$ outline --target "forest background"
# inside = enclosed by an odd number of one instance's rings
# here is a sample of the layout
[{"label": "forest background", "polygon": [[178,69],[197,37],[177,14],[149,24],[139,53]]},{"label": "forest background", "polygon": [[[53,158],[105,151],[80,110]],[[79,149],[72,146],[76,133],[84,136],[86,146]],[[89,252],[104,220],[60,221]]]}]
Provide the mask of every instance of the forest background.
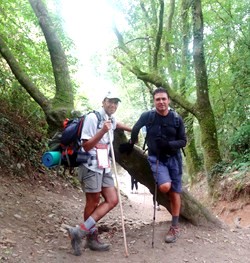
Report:
[{"label": "forest background", "polygon": [[[108,59],[103,67],[104,59],[103,54],[95,54],[90,58],[94,66],[97,79],[103,77],[120,93],[122,102],[117,113],[118,119],[132,126],[142,112],[152,107],[151,93],[155,87],[161,86],[169,92],[173,107],[181,114],[185,122],[188,136],[188,144],[185,150],[185,182],[191,185],[205,177],[207,182],[208,190],[213,197],[223,197],[231,200],[241,197],[249,200],[250,187],[249,176],[250,150],[249,95],[250,87],[249,71],[250,65],[249,6],[247,1],[201,1],[197,0],[167,1],[107,1],[122,16],[126,26],[122,26],[114,20],[112,31],[116,39],[110,44],[105,55]],[[59,129],[64,118],[70,117],[73,110],[84,112],[90,110],[93,106],[87,95],[88,85],[83,81],[88,72],[80,71],[83,82],[79,83],[80,62],[73,42],[65,32],[60,1],[20,0],[1,1],[0,20],[0,69],[1,90],[0,97],[15,114],[25,116],[43,135],[36,147],[40,153],[46,151],[48,138]],[[35,162],[29,154],[24,155],[22,151],[11,152],[35,166],[41,164]],[[118,155],[117,159],[131,174],[137,170],[132,165],[127,165],[126,158]],[[102,94],[108,87],[101,86],[93,92]],[[1,160],[5,159],[6,151],[1,150]],[[147,186],[147,180],[138,176],[139,180]],[[81,32],[82,38],[89,39],[88,34]],[[222,179],[228,184],[217,183]],[[2,161],[1,166],[9,165]],[[119,141],[128,139],[123,137]],[[4,146],[4,139],[0,142]],[[94,34],[99,34],[98,29]]]}]

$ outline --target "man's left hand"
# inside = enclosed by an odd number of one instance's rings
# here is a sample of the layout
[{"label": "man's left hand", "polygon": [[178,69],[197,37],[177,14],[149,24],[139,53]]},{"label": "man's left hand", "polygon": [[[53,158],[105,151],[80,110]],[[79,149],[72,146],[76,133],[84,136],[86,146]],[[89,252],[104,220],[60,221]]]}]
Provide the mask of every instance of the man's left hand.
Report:
[{"label": "man's left hand", "polygon": [[160,137],[157,137],[155,140],[157,148],[161,150],[162,150],[166,149],[170,147],[168,140],[164,139]]}]

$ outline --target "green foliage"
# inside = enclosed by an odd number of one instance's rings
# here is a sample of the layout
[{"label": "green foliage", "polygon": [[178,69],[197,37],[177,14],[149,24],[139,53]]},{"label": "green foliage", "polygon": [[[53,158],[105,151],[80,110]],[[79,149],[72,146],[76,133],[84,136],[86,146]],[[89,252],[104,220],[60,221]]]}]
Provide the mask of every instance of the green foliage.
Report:
[{"label": "green foliage", "polygon": [[4,89],[0,94],[0,100],[2,101],[6,101],[6,105],[8,105],[8,109],[17,115],[20,115],[25,117],[29,122],[30,123],[32,123],[33,127],[43,133],[46,133],[47,129],[47,125],[45,119],[44,113],[43,112],[36,102],[32,99],[30,97],[24,89],[20,86],[18,82],[14,81],[13,80],[11,88],[8,88]]},{"label": "green foliage", "polygon": [[223,175],[227,168],[229,164],[228,162],[224,161],[221,162],[216,164],[211,170],[208,176],[210,180],[211,179],[213,178],[213,181],[216,177],[217,178]]},{"label": "green foliage", "polygon": [[249,7],[247,2],[241,1],[204,1],[203,6],[205,11],[204,15],[207,30],[205,30],[206,40],[207,60],[210,88],[210,96],[216,120],[220,149],[223,154],[223,159],[231,162],[232,158],[235,163],[245,160],[247,162],[249,153],[244,146],[249,140],[246,134],[249,129],[247,124],[249,116],[250,70],[250,60],[249,45],[250,41],[248,17]]},{"label": "green foliage", "polygon": [[[51,63],[51,59],[45,39],[29,1],[25,0],[9,0],[11,1],[1,1],[0,20],[0,31],[2,36],[24,72],[29,76],[32,82],[34,82],[39,89],[46,97],[51,98],[55,95],[55,81]],[[72,75],[76,74],[78,60],[71,52],[74,47],[72,41],[67,37],[63,31],[61,18],[53,13],[55,10],[51,9],[49,12],[55,26],[62,45],[67,54],[69,69]],[[0,60],[0,72],[9,77],[12,74],[10,70],[6,65],[5,62]],[[75,89],[80,85],[74,80],[73,85]],[[8,79],[12,80],[13,76]]]},{"label": "green foliage", "polygon": [[246,169],[249,167],[250,163],[250,123],[243,125],[240,127],[238,129],[234,134],[231,139],[229,145],[230,143],[230,151],[233,161],[234,159],[233,163],[237,166],[238,169]]},{"label": "green foliage", "polygon": [[[247,164],[249,152],[244,148],[248,137],[244,137],[242,129],[249,117],[250,72],[249,33],[249,7],[247,2],[234,0],[226,1],[213,1],[202,1],[202,8],[204,19],[204,36],[205,54],[208,77],[209,94],[217,126],[218,141],[222,156],[226,163],[235,162]],[[156,45],[156,34],[159,30],[159,2],[145,0],[138,3],[127,1],[114,1],[128,23],[123,29],[118,28],[123,38],[124,43],[128,49],[122,52],[117,48],[114,52],[116,58],[124,67],[118,70],[120,78],[115,82],[129,93],[134,100],[128,102],[134,110],[139,105],[137,116],[144,110],[142,102],[144,94],[140,88],[138,79],[130,77],[129,69],[137,66],[144,72],[155,72],[162,74],[171,87],[188,100],[195,103],[196,97],[196,84],[194,76],[192,45],[193,37],[190,7],[190,1],[175,1],[174,11],[171,26],[169,22],[172,1],[164,1],[163,35],[158,54],[158,67],[153,69],[153,57]],[[198,125],[193,127],[198,155],[202,157],[202,149],[199,136]],[[215,167],[212,173],[222,172]],[[147,86],[146,91],[149,94]],[[134,112],[130,115],[134,116]],[[184,53],[185,44],[186,48]]]},{"label": "green foliage", "polygon": [[212,184],[219,180],[226,178],[230,178],[233,180],[241,180],[244,178],[248,177],[249,172],[250,160],[249,156],[250,158],[249,152],[248,154],[242,155],[237,155],[235,159],[232,161],[223,161],[219,163],[216,164],[211,170],[208,176],[210,183]]},{"label": "green foliage", "polygon": [[[51,64],[46,43],[43,36],[34,13],[28,1],[23,0],[19,1],[12,0],[10,1],[5,1],[1,4],[0,21],[0,32],[6,42],[14,55],[18,60],[23,69],[28,75],[33,76],[33,81],[36,81],[41,90],[47,91],[48,94],[53,94],[54,81],[53,77]],[[5,14],[8,14],[8,20],[5,20]]]}]

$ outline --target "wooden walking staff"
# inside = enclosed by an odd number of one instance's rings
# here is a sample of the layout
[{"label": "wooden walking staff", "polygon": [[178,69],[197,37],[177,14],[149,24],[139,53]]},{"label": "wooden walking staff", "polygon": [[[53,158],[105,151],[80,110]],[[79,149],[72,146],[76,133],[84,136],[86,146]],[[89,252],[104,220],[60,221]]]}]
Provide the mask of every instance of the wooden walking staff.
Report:
[{"label": "wooden walking staff", "polygon": [[124,242],[125,252],[125,256],[128,257],[128,250],[126,238],[125,226],[124,222],[123,211],[122,205],[120,192],[118,180],[118,175],[117,171],[115,158],[113,145],[112,140],[112,138],[110,130],[109,130],[108,134],[109,134],[110,145],[111,149],[111,153],[113,164],[115,177],[116,181],[118,196],[119,203],[121,214],[122,226]]}]

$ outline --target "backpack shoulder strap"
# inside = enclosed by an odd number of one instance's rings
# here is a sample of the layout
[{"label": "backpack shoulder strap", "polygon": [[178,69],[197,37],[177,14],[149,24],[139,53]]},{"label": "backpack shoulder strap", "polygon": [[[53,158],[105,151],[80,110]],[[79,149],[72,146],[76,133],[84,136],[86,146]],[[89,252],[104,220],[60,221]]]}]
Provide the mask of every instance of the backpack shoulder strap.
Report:
[{"label": "backpack shoulder strap", "polygon": [[180,117],[178,113],[173,109],[171,107],[170,111],[173,112],[174,118],[174,125],[177,129],[180,125],[180,121],[179,117]]},{"label": "backpack shoulder strap", "polygon": [[146,125],[147,129],[151,127],[155,119],[156,110],[155,112],[155,110],[151,110],[149,111],[148,112],[148,117],[147,124]]},{"label": "backpack shoulder strap", "polygon": [[99,111],[94,110],[92,111],[96,116],[98,121],[97,124],[97,129],[100,129],[101,128],[100,125],[102,119],[101,115]]},{"label": "backpack shoulder strap", "polygon": [[80,140],[81,133],[84,122],[86,115],[82,115],[82,116],[78,118],[77,134],[78,141],[79,140]]},{"label": "backpack shoulder strap", "polygon": [[145,150],[148,137],[148,131],[152,126],[154,122],[155,118],[156,111],[155,110],[151,110],[145,113],[145,114],[149,115],[145,118],[147,118],[146,126],[145,124],[147,133],[145,137],[143,146],[143,150]]},{"label": "backpack shoulder strap", "polygon": [[77,119],[79,119],[78,132],[77,131],[78,137],[80,137],[81,133],[84,123],[85,119],[88,114],[93,113],[96,115],[98,121],[97,124],[97,128],[100,129],[100,125],[102,118],[101,119],[101,115],[98,111],[92,110],[94,111],[91,111],[83,115],[79,118]]},{"label": "backpack shoulder strap", "polygon": [[[180,125],[180,116],[175,110],[171,109],[170,109],[174,114],[174,124],[177,129]],[[186,156],[184,149],[185,148],[181,148],[182,151],[184,156]]]}]

